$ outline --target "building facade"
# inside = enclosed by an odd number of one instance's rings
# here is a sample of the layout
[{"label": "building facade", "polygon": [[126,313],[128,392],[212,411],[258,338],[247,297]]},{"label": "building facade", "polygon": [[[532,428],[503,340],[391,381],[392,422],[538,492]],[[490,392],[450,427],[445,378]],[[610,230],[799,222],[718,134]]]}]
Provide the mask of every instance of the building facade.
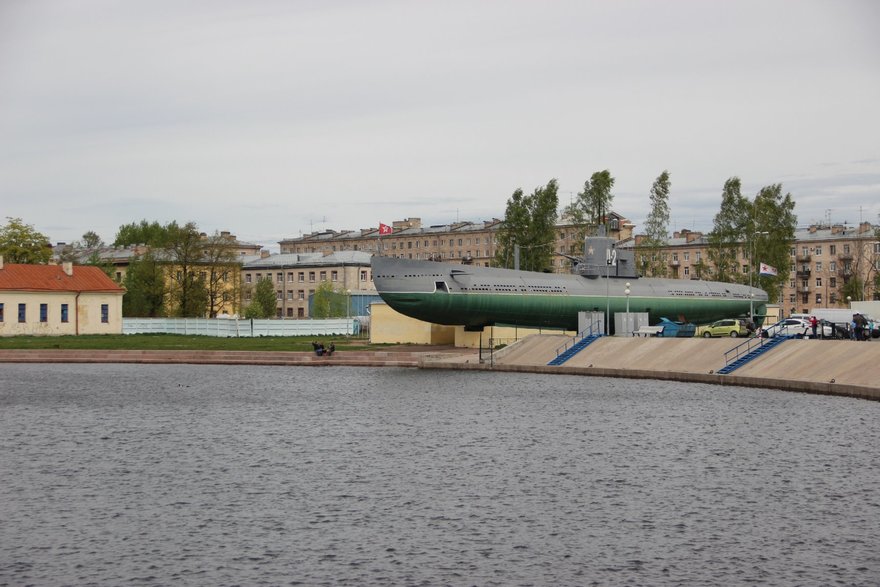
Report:
[{"label": "building facade", "polygon": [[[497,218],[479,223],[465,222],[423,227],[418,217],[392,222],[393,233],[381,236],[377,227],[355,230],[313,232],[298,238],[286,239],[279,242],[281,253],[318,253],[329,254],[339,251],[359,251],[373,254],[381,250],[382,254],[411,259],[430,260],[492,266],[497,248],[497,234],[503,222]],[[571,224],[561,223],[556,226],[556,240],[552,249],[561,255],[553,258],[555,272],[568,272],[571,262],[561,254],[581,255],[583,244],[576,227]],[[630,238],[634,227],[628,220],[612,212],[609,216],[610,235],[619,240]]]},{"label": "building facade", "polygon": [[69,262],[59,265],[4,264],[0,256],[0,336],[32,335],[37,336],[93,334],[122,334],[122,299],[125,291],[99,268],[88,266],[75,266]]},{"label": "building facade", "polygon": [[261,280],[270,279],[275,286],[277,304],[275,317],[287,319],[306,319],[310,317],[310,303],[318,287],[323,283],[329,284],[333,290],[346,293],[350,305],[354,299],[354,316],[363,310],[365,296],[376,294],[372,279],[372,271],[370,261],[371,253],[365,251],[347,250],[325,254],[320,252],[276,254],[254,260],[243,265],[242,272],[244,308],[251,302],[254,287]]},{"label": "building facade", "polygon": [[[877,227],[866,222],[856,226],[834,225],[814,225],[796,231],[788,266],[776,268],[779,273],[788,275],[778,299],[770,301],[777,304],[787,313],[809,313],[810,309],[821,308],[848,307],[851,301],[880,300],[877,277],[880,272],[880,240],[877,236]],[[669,277],[683,279],[711,279],[711,265],[709,257],[709,240],[707,235],[694,231],[683,230],[675,233],[661,250]],[[743,245],[738,251],[740,281],[748,284],[750,266],[747,246]],[[639,242],[638,236],[629,245],[637,247]],[[858,285],[847,286],[850,281]]]}]

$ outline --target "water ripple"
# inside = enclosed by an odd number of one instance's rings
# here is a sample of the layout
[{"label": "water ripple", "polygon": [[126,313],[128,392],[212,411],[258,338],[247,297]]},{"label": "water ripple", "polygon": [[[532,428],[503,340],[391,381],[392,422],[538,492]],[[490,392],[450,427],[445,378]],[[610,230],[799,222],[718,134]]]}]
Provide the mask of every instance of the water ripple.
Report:
[{"label": "water ripple", "polygon": [[690,585],[694,584],[879,585],[880,474],[874,452],[880,441],[880,404],[850,399],[703,385],[526,374],[437,372],[396,369],[109,365],[4,365],[0,372],[0,585],[241,585]]}]

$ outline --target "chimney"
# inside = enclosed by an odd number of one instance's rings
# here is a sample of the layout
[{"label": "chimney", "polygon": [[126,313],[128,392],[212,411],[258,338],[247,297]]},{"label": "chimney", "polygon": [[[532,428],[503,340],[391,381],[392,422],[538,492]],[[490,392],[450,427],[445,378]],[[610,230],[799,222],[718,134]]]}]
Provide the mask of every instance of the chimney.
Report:
[{"label": "chimney", "polygon": [[73,272],[73,263],[69,261],[65,261],[62,265],[63,270],[66,275],[71,276],[72,276]]}]

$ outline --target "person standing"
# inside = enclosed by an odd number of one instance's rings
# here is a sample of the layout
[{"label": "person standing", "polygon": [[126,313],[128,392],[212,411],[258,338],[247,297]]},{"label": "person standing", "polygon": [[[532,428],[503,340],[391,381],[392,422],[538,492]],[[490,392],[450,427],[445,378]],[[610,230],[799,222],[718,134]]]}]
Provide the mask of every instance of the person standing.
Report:
[{"label": "person standing", "polygon": [[816,339],[817,335],[818,319],[814,316],[810,316],[809,321],[810,326],[812,330],[812,338]]}]

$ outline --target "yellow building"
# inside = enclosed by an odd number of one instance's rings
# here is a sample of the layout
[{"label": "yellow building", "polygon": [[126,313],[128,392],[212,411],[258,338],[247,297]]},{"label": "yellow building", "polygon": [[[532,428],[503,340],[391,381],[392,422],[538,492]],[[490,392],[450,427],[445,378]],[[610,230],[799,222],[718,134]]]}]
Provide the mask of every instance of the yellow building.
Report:
[{"label": "yellow building", "polygon": [[[363,251],[340,251],[326,254],[320,253],[283,253],[255,259],[243,265],[242,270],[243,307],[247,307],[251,300],[252,290],[260,280],[270,279],[275,286],[277,304],[277,318],[305,319],[310,317],[309,303],[321,283],[329,283],[333,289],[347,293],[350,299],[363,300],[363,294],[376,293],[372,280],[372,271],[370,261],[371,254]],[[353,310],[353,316],[361,313]]]},{"label": "yellow building", "polygon": [[0,336],[35,335],[122,334],[122,300],[125,290],[108,277],[100,268],[89,266],[75,266],[69,262],[59,265],[4,264],[0,256]]}]

